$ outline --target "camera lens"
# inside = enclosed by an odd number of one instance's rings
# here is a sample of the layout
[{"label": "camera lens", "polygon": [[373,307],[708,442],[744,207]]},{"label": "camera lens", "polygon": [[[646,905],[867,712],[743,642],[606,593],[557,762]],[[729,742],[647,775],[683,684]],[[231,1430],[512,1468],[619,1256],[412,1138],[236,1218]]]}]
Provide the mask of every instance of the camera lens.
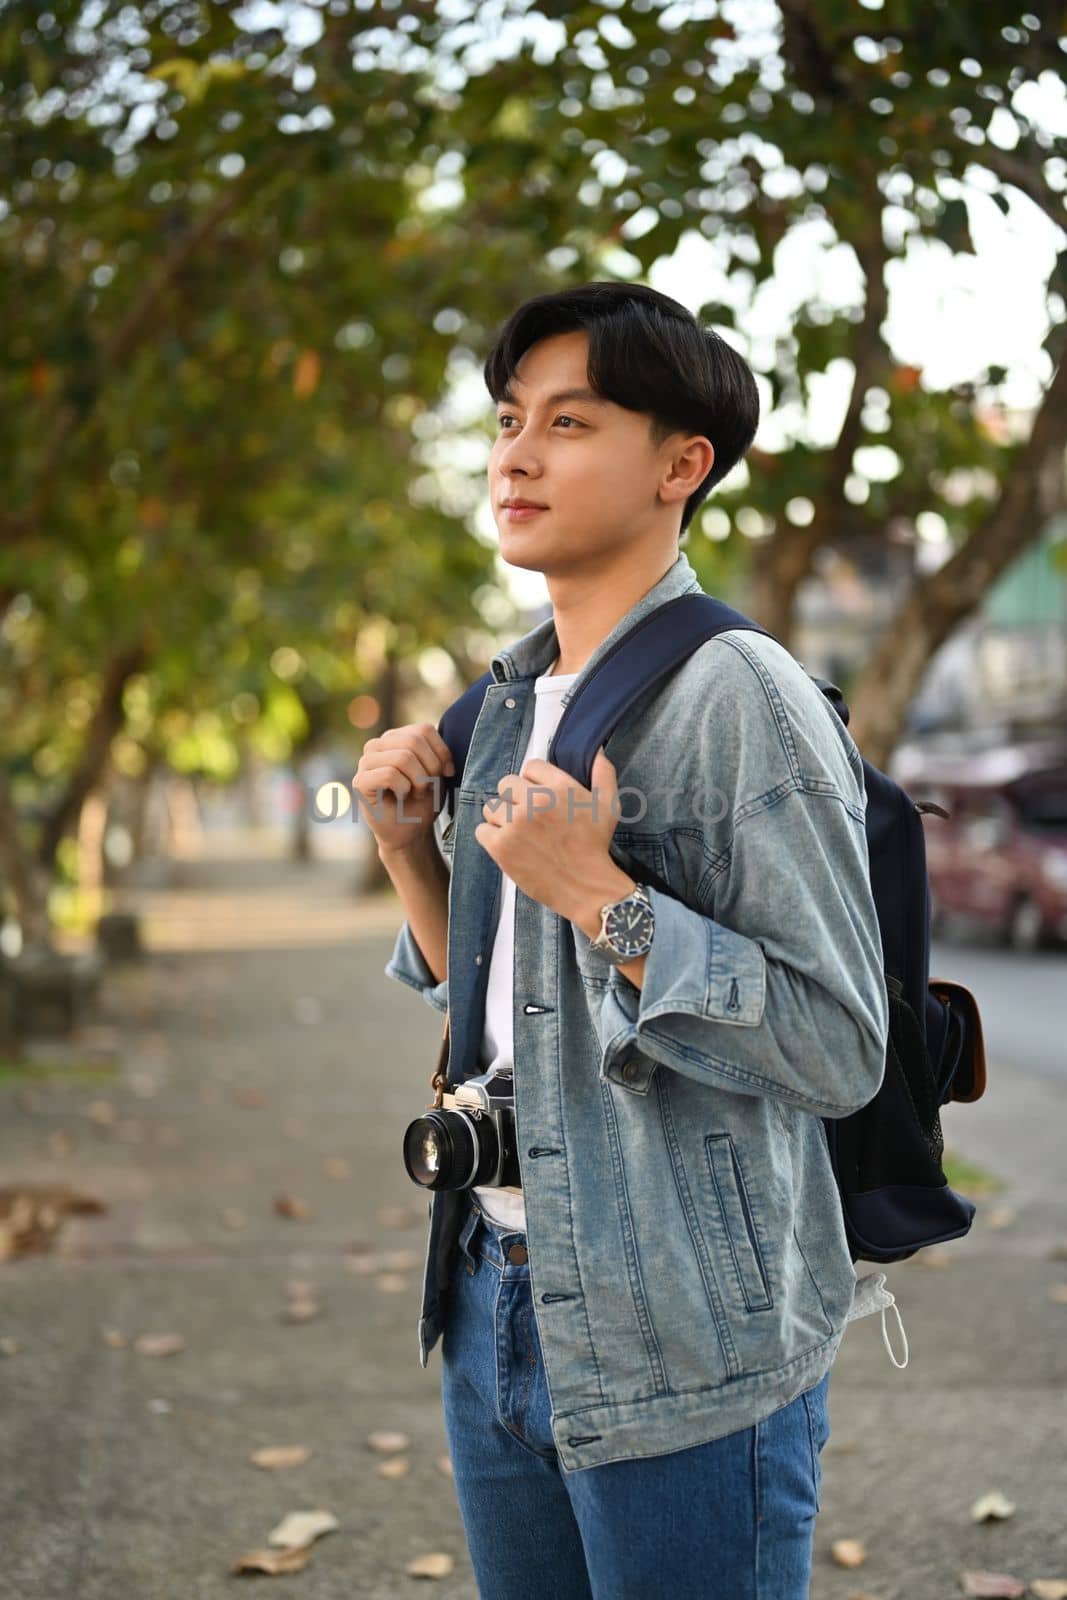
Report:
[{"label": "camera lens", "polygon": [[409,1178],[426,1188],[455,1190],[477,1184],[495,1169],[497,1158],[497,1140],[495,1130],[488,1118],[480,1118],[477,1126],[464,1112],[434,1110],[412,1122],[406,1131],[403,1144],[403,1159]]}]

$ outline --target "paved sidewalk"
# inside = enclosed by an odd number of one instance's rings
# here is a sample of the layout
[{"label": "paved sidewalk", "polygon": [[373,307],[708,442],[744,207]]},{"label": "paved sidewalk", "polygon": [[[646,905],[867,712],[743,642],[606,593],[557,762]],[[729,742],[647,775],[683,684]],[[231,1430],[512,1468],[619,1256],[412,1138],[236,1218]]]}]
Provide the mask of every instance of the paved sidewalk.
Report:
[{"label": "paved sidewalk", "polygon": [[[420,1369],[415,1328],[427,1209],[398,1158],[402,1128],[425,1103],[440,1030],[434,1012],[381,974],[400,915],[394,899],[361,905],[350,894],[351,870],[339,861],[307,865],[223,857],[181,864],[181,885],[141,897],[155,954],[108,977],[103,1025],[115,1031],[118,1075],[31,1086],[0,1079],[0,1166],[4,1182],[67,1182],[108,1202],[107,1216],[70,1219],[54,1253],[0,1266],[0,1336],[19,1348],[0,1360],[0,1457],[5,1515],[0,1600],[212,1600],[235,1592],[229,1565],[294,1509],[328,1508],[341,1526],[318,1542],[305,1571],[276,1581],[304,1600],[386,1599],[423,1592],[404,1565],[422,1552],[450,1552],[456,1570],[429,1590],[443,1600],[477,1600],[450,1479],[437,1463],[446,1450],[439,1401],[439,1348]],[[812,1600],[950,1600],[963,1567],[1067,1579],[1067,1306],[1049,1298],[1067,1269],[1051,1252],[1067,1241],[1067,1180],[1062,1159],[1064,1093],[994,1061],[986,1101],[945,1113],[947,1144],[1008,1180],[940,1269],[913,1261],[888,1270],[912,1350],[906,1371],[890,1365],[876,1315],[849,1328],[834,1372]],[[380,1476],[366,1436],[382,1428],[410,1435],[410,1472],[394,1482]],[[272,1473],[247,1463],[253,1448],[288,1443],[312,1449],[306,1465]],[[970,1504],[997,1487],[1018,1507],[1009,1521],[976,1525]],[[322,1311],[306,1323],[285,1320],[287,1283],[311,1284]],[[870,1559],[856,1572],[835,1567],[829,1549],[836,1538],[863,1539]],[[132,1348],[140,1333],[182,1333],[183,1352],[155,1358]],[[275,1212],[281,1193],[311,1208],[304,1221]],[[993,1206],[1017,1208],[1016,1222],[997,1228],[984,1221]],[[371,1272],[357,1270],[370,1251],[392,1253]],[[132,1342],[109,1346],[108,1328]]]}]

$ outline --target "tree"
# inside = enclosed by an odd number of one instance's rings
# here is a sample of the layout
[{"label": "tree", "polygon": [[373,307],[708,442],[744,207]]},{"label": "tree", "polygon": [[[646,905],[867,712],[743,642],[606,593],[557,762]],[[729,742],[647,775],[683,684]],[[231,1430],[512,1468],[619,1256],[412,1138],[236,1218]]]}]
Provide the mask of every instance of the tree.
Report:
[{"label": "tree", "polygon": [[[42,880],[11,848],[47,859],[107,761],[134,745],[209,764],[258,726],[269,747],[305,737],[298,697],[317,682],[338,714],[369,681],[353,664],[360,633],[383,617],[398,624],[401,657],[433,641],[462,656],[492,574],[490,549],[469,536],[483,458],[427,469],[425,450],[448,427],[443,402],[458,361],[477,367],[502,319],[528,294],[593,277],[649,275],[693,231],[719,252],[720,280],[698,311],[743,347],[764,382],[776,435],[714,497],[729,536],[711,542],[695,526],[689,552],[701,576],[751,569],[752,610],[788,643],[798,592],[823,548],[847,551],[910,532],[923,512],[944,518],[956,550],[941,572],[918,578],[890,637],[909,629],[906,651],[885,643],[851,694],[864,752],[884,761],[929,655],[1062,501],[1066,415],[1061,364],[1065,252],[1049,278],[1045,384],[1029,437],[1006,444],[985,420],[1003,398],[1005,372],[991,369],[942,392],[888,347],[885,326],[892,268],[919,239],[966,253],[976,188],[1003,212],[1034,204],[1062,230],[1064,162],[1027,94],[1063,67],[1057,13],[1040,3],[997,13],[970,0],[894,0],[862,14],[847,0],[787,0],[759,6],[553,3],[532,14],[515,0],[470,7],[328,3],[274,8],[271,27],[253,29],[254,12],[195,0],[58,0],[0,7],[0,255],[13,317],[0,376],[0,449],[11,488],[0,511],[0,664],[6,665],[0,806],[24,819],[1,870],[19,895]],[[847,305],[830,302],[813,274],[783,338],[761,341],[750,314],[798,231],[812,226],[854,258],[863,288]],[[851,378],[838,436],[820,440],[810,426],[815,385],[840,362]],[[875,476],[866,457],[877,446],[891,469]]]}]

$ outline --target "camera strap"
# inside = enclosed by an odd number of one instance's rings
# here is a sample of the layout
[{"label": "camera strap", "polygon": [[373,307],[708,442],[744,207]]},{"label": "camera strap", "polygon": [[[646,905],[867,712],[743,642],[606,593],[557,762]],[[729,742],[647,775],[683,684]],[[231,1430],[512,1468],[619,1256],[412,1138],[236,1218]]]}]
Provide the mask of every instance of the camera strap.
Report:
[{"label": "camera strap", "polygon": [[443,1036],[438,1061],[431,1079],[431,1086],[435,1097],[426,1109],[441,1109],[443,1102],[443,1096],[448,1082],[447,1069],[449,1050],[449,1015],[446,1009]]}]

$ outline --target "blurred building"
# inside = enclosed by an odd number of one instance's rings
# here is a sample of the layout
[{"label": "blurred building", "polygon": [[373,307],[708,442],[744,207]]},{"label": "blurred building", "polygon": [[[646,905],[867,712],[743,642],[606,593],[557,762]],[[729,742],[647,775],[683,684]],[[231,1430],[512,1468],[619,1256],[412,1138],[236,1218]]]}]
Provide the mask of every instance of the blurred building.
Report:
[{"label": "blurred building", "polygon": [[1007,570],[989,592],[978,614],[958,629],[934,657],[910,712],[909,729],[913,734],[950,733],[969,736],[971,742],[1063,732],[1067,725],[1067,517],[1053,519],[1042,538]]}]

